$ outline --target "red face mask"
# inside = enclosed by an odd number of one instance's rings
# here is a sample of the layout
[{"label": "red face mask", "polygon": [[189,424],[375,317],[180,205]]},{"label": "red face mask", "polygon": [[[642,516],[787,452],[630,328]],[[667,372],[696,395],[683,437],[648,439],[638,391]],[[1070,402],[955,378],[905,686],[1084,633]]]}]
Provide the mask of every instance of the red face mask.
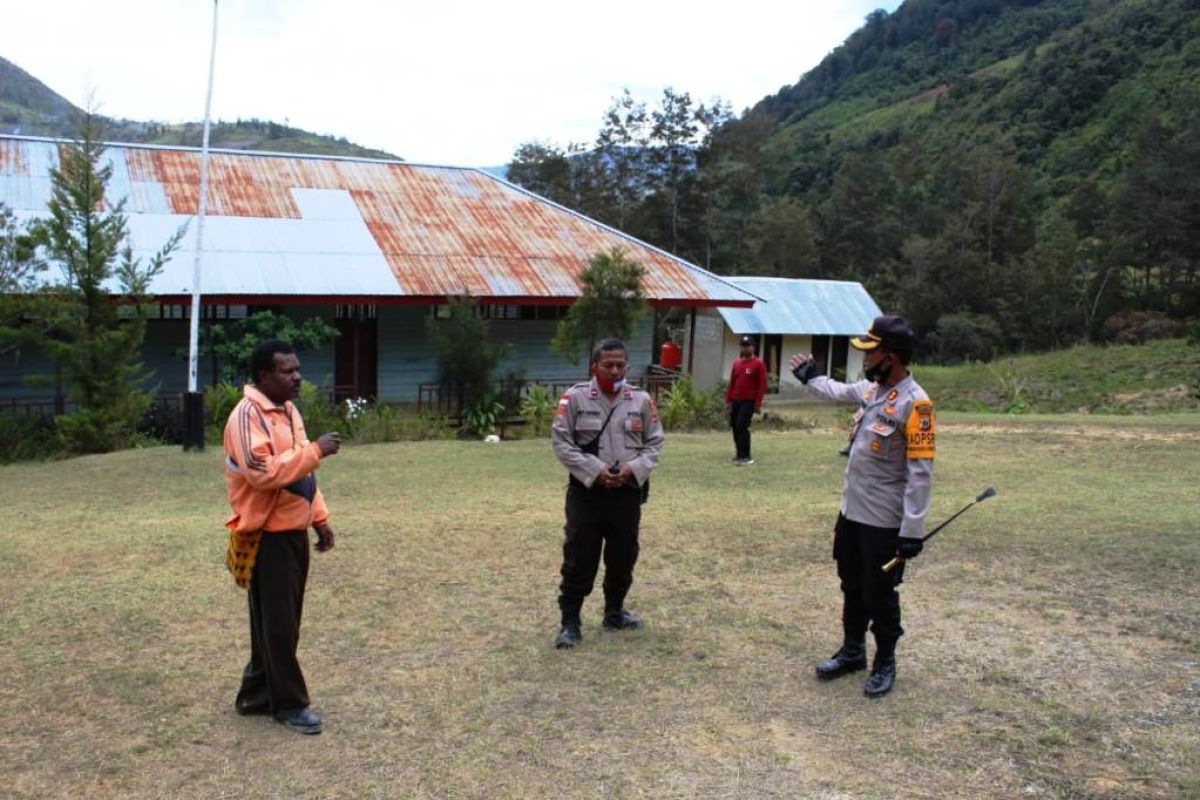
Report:
[{"label": "red face mask", "polygon": [[624,378],[615,381],[609,380],[603,377],[598,366],[593,364],[591,368],[591,372],[595,378],[600,389],[607,394],[613,394],[623,387],[625,382]]}]

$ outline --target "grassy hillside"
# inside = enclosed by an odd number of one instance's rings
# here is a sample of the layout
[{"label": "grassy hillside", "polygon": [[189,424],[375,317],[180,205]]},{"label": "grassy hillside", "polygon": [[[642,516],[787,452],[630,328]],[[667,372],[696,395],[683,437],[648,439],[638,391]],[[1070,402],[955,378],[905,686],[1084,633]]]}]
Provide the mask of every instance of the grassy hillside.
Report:
[{"label": "grassy hillside", "polygon": [[1083,411],[1110,414],[1148,414],[1200,410],[1200,345],[1183,340],[1161,340],[1139,345],[1103,346],[1078,346],[1056,352],[1000,358],[993,362],[946,366],[914,365],[913,372],[943,410],[1051,413]]},{"label": "grassy hillside", "polygon": [[0,57],[0,130],[7,132],[19,131],[29,135],[54,135],[76,110],[71,104],[28,73],[6,60]]},{"label": "grassy hillside", "polygon": [[768,145],[773,184],[794,194],[818,195],[827,190],[845,151],[863,148],[890,150],[906,132],[940,148],[966,137],[984,141],[995,126],[1013,137],[1025,163],[1040,165],[1051,175],[1112,180],[1143,113],[1200,77],[1200,17],[1188,1],[1149,3],[1138,0],[1027,0],[1018,4],[983,0],[908,0],[892,15],[878,14],[798,82],[759,103],[753,111],[778,120]]},{"label": "grassy hillside", "polygon": [[[66,138],[74,136],[81,111],[34,77],[9,61],[0,57],[0,132]],[[217,148],[350,156],[372,158],[398,158],[391,153],[359,146],[341,137],[323,135],[264,120],[250,119],[231,122],[214,121],[210,134],[210,143]],[[202,142],[202,123],[169,124],[149,121],[104,118],[105,138],[110,141],[167,145],[200,146]]]}]

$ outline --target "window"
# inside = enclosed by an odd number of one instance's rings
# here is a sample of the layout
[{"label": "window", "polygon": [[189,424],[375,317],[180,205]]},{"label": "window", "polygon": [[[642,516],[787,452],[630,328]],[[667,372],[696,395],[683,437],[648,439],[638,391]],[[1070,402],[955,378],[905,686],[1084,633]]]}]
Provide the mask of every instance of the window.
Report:
[{"label": "window", "polygon": [[[248,315],[248,307],[244,305],[201,305],[201,319],[208,320],[234,320],[245,319]],[[191,308],[190,304],[160,304],[155,308],[151,308],[147,314],[147,319],[182,320],[190,319],[191,313]]]},{"label": "window", "polygon": [[350,320],[354,319],[361,320],[375,319],[377,316],[377,305],[371,304],[338,304],[335,309],[335,319],[341,320],[344,319]]},{"label": "window", "polygon": [[[566,314],[569,306],[563,305],[523,305],[489,304],[480,303],[474,306],[475,315],[480,318],[491,320],[548,320],[553,321],[562,319]],[[435,319],[448,319],[450,315],[449,304],[431,306],[430,316]]]}]

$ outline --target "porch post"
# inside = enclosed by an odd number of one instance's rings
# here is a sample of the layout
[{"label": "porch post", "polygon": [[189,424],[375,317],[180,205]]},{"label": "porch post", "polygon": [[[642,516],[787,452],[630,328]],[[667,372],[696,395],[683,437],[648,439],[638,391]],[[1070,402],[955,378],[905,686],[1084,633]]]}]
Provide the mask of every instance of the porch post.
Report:
[{"label": "porch post", "polygon": [[696,308],[694,305],[690,311],[689,334],[688,360],[687,371],[690,377],[693,372],[693,364],[695,345],[696,313]]}]

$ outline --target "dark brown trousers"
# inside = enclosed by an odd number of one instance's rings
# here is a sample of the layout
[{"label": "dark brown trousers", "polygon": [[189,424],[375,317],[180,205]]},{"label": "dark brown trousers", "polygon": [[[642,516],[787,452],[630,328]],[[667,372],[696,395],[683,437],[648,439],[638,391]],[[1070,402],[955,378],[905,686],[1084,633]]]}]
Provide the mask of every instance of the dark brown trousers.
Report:
[{"label": "dark brown trousers", "polygon": [[237,701],[239,707],[267,711],[276,715],[308,706],[310,702],[304,678],[296,656],[310,555],[307,531],[263,532],[249,590],[249,608],[251,655],[244,670]]}]

